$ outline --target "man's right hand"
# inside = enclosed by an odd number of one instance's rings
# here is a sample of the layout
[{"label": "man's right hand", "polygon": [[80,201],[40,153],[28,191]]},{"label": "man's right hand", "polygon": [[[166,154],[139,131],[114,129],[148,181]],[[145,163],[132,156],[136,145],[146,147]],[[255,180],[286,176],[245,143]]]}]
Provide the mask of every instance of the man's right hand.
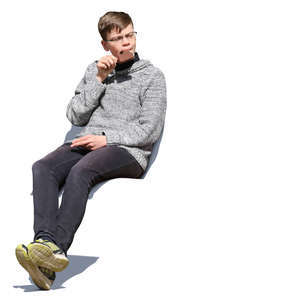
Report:
[{"label": "man's right hand", "polygon": [[115,67],[118,60],[119,59],[112,55],[108,55],[101,57],[99,61],[98,59],[97,66],[98,70],[97,79],[102,82],[102,81],[106,79],[106,78],[112,71]]}]

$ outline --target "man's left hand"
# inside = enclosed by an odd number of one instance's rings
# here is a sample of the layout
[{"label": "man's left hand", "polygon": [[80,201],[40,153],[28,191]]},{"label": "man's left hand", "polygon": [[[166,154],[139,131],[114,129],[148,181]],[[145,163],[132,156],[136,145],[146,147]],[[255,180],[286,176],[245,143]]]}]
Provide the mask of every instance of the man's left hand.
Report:
[{"label": "man's left hand", "polygon": [[72,141],[71,147],[80,146],[82,146],[90,150],[95,150],[102,147],[106,146],[107,142],[106,137],[105,135],[87,135],[76,139]]}]

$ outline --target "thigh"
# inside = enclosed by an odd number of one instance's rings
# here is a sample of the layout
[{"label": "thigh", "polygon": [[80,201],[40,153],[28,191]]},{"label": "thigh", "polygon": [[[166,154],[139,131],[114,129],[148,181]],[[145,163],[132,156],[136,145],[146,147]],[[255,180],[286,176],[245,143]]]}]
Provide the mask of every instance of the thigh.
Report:
[{"label": "thigh", "polygon": [[73,167],[84,174],[84,172],[87,176],[91,176],[94,178],[90,178],[94,183],[94,184],[103,180],[122,177],[129,178],[139,178],[143,173],[143,169],[136,160],[127,150],[116,145],[109,145],[92,151],[88,153]]},{"label": "thigh", "polygon": [[65,143],[60,146],[56,149],[45,156],[41,159],[35,162],[33,167],[41,165],[46,166],[52,173],[56,178],[60,184],[63,183],[66,177],[70,171],[73,166],[84,156],[91,151],[79,146],[79,147],[70,148],[71,143]]}]

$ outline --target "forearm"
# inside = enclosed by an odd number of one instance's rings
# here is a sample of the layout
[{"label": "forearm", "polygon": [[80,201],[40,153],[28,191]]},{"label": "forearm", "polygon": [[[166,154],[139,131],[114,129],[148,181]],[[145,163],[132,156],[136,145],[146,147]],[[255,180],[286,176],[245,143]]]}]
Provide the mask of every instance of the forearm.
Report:
[{"label": "forearm", "polygon": [[95,76],[88,81],[86,83],[84,78],[76,88],[75,95],[68,104],[66,113],[67,117],[72,124],[78,126],[83,126],[87,124],[92,113],[99,105],[99,100],[102,94],[105,90],[106,86]]}]

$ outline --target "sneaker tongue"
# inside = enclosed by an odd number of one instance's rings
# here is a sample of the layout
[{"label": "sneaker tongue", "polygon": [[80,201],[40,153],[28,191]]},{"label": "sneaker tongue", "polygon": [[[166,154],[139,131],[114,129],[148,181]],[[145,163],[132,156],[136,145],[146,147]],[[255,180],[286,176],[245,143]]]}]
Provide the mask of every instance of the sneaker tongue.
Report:
[{"label": "sneaker tongue", "polygon": [[40,242],[44,242],[46,240],[44,240],[40,238],[40,239],[35,240],[35,241]]},{"label": "sneaker tongue", "polygon": [[45,240],[41,238],[39,240],[38,238],[35,242],[41,243],[48,246],[53,252],[53,253],[58,254],[62,254],[66,256],[64,252],[61,248],[51,241],[45,239]]}]

